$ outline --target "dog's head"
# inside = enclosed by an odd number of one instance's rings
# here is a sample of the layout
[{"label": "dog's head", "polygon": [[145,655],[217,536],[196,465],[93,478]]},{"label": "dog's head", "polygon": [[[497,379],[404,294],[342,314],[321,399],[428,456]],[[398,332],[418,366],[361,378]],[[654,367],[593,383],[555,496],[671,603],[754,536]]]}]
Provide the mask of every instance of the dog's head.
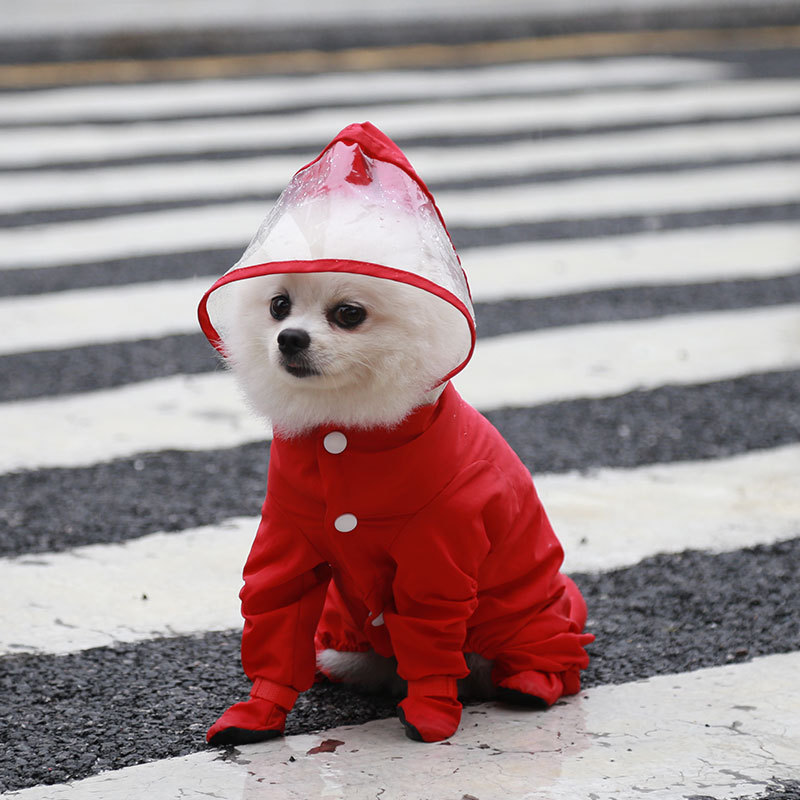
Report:
[{"label": "dog's head", "polygon": [[450,304],[418,288],[382,278],[345,273],[322,272],[266,276],[244,279],[236,283],[234,311],[225,343],[231,365],[251,406],[288,436],[324,423],[358,427],[394,426],[415,408],[438,397],[437,384],[463,357],[462,318]]},{"label": "dog's head", "polygon": [[286,436],[326,423],[355,427],[392,427],[418,406],[434,401],[444,379],[467,365],[475,340],[474,316],[466,277],[433,198],[398,147],[373,125],[349,125],[315,159],[296,173],[235,265],[203,295],[198,311],[201,327],[213,345],[228,358],[250,404]]}]

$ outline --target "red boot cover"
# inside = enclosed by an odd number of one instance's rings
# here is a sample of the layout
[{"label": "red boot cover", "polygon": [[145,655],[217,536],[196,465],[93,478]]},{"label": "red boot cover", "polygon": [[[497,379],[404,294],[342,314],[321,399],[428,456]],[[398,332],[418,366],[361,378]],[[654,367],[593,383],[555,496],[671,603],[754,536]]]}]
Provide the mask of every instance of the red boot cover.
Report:
[{"label": "red boot cover", "polygon": [[514,674],[500,682],[497,686],[497,696],[500,700],[519,705],[526,705],[545,708],[551,705],[566,693],[564,683],[560,674],[542,672],[531,670]]},{"label": "red boot cover", "polygon": [[299,692],[262,679],[255,680],[249,701],[237,703],[227,709],[208,731],[206,738],[209,744],[216,746],[245,744],[265,740],[282,734],[285,728],[286,716],[296,700]]},{"label": "red boot cover", "polygon": [[455,733],[460,722],[462,707],[457,698],[457,684],[456,679],[444,676],[437,676],[408,682],[408,696],[398,705],[398,714],[406,730],[407,736],[413,740],[425,742],[437,742],[448,738]]}]

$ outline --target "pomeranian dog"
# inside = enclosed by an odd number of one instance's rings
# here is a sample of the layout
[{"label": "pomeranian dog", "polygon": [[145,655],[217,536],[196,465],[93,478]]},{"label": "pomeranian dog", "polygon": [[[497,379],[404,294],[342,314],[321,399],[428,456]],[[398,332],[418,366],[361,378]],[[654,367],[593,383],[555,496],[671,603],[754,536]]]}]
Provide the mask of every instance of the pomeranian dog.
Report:
[{"label": "pomeranian dog", "polygon": [[493,425],[459,396],[449,379],[469,361],[476,334],[465,277],[432,197],[393,142],[367,123],[346,128],[313,162],[297,174],[239,262],[206,293],[199,310],[202,329],[225,356],[250,406],[273,424],[267,491],[261,522],[244,569],[242,665],[253,684],[249,700],[233,704],[207,731],[212,746],[253,742],[281,734],[298,694],[322,678],[403,694],[397,711],[407,735],[416,741],[439,742],[457,731],[464,693],[541,708],[580,690],[580,670],[588,665],[585,603],[573,581],[559,571],[564,556],[526,469]]},{"label": "pomeranian dog", "polygon": [[[328,428],[382,441],[396,430],[402,442],[406,437],[403,422],[420,409],[435,409],[448,384],[436,383],[461,356],[454,315],[436,298],[419,288],[373,276],[325,272],[265,276],[239,281],[235,287],[235,320],[226,339],[228,361],[252,409],[272,422],[276,438],[291,445]],[[577,634],[586,616],[573,584],[559,583],[552,574],[544,586],[554,597],[542,596],[538,602],[552,613],[561,600],[556,629],[546,613],[546,640],[527,643],[536,656],[546,654],[548,646],[562,648],[567,654],[546,655],[537,665],[557,665],[557,676],[495,686],[491,677],[498,649],[496,642],[479,652],[463,652],[464,665],[453,675],[413,679],[414,672],[398,677],[398,662],[389,643],[378,651],[360,637],[358,617],[341,598],[354,590],[336,586],[356,565],[333,563],[329,607],[320,624],[337,632],[316,630],[316,668],[325,676],[376,691],[405,692],[416,685],[398,709],[411,739],[436,742],[455,732],[461,714],[458,697],[503,699],[543,707],[567,692],[578,691],[577,669],[586,663],[581,646],[592,637]],[[252,666],[255,693],[248,702],[234,705],[208,734],[213,745],[255,741],[280,733],[299,686],[282,695]],[[505,603],[520,598],[524,609],[502,608],[498,621],[506,625],[508,617],[529,615],[536,605],[524,601],[525,588],[511,585]],[[264,613],[257,588],[250,593],[247,584],[242,592],[244,612]],[[262,555],[255,547],[245,578],[257,581]],[[560,556],[548,541],[544,561],[535,568],[552,570]],[[256,624],[246,624],[242,660],[249,667],[248,643],[256,634]],[[466,604],[481,609],[480,568],[473,596]],[[274,641],[289,660],[295,643],[282,638]],[[439,641],[419,641],[424,664],[426,650],[434,656]],[[416,476],[386,474],[380,480],[405,484]],[[486,604],[497,587],[487,568]],[[454,455],[446,449],[429,455],[447,461]],[[518,554],[523,561],[537,550],[536,542],[527,542],[529,553]],[[270,707],[259,716],[248,715],[260,704]],[[374,614],[368,628],[375,632],[378,614]],[[449,530],[447,538],[459,540],[460,532]],[[276,557],[292,559],[291,553],[277,553]],[[376,574],[386,566],[375,564]],[[433,594],[440,588],[435,577]],[[308,648],[313,627],[308,628]]]}]

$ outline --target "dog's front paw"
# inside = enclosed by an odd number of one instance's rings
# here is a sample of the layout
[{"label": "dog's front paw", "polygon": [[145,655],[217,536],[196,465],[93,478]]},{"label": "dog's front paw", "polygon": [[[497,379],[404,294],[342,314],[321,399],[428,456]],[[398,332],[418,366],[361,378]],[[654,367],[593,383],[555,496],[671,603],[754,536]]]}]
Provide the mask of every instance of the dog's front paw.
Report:
[{"label": "dog's front paw", "polygon": [[398,705],[398,715],[406,730],[406,735],[413,740],[424,742],[437,742],[448,738],[455,733],[460,722],[462,707],[457,698],[457,685],[455,679],[447,677],[435,677],[408,682],[408,696]]},{"label": "dog's front paw", "polygon": [[208,731],[206,737],[208,743],[213,746],[239,745],[252,743],[276,737],[283,734],[285,726],[287,712],[272,701],[254,697],[247,701],[237,703],[227,709]]}]

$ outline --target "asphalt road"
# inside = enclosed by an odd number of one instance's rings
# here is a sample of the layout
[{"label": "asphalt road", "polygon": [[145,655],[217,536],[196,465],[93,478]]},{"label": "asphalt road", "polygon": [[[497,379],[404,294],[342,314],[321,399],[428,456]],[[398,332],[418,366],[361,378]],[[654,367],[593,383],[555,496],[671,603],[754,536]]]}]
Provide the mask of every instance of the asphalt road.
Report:
[{"label": "asphalt road", "polygon": [[[178,542],[192,530],[259,513],[266,477],[269,444],[249,433],[243,409],[212,396],[225,377],[213,354],[183,309],[167,303],[161,317],[131,295],[130,314],[149,321],[131,332],[118,316],[101,319],[98,308],[140,287],[152,292],[152,305],[173,284],[195,298],[193,281],[219,274],[240,255],[250,212],[191,247],[204,224],[194,213],[272,202],[276,192],[207,182],[179,191],[178,168],[188,164],[196,181],[210,165],[230,166],[251,159],[301,165],[345,124],[366,113],[431,170],[419,169],[438,197],[452,198],[451,233],[468,272],[475,262],[479,346],[502,360],[521,341],[526,357],[508,362],[528,376],[521,396],[499,386],[475,401],[512,444],[537,479],[576,478],[574,499],[557,508],[568,526],[581,503],[581,482],[620,471],[699,464],[696,483],[739,456],[789,454],[778,481],[791,486],[800,463],[800,318],[800,139],[781,127],[800,122],[800,51],[798,30],[783,18],[779,36],[706,37],[701,47],[666,45],[662,54],[629,43],[623,55],[561,52],[559,60],[514,59],[507,64],[481,64],[480,47],[462,51],[460,66],[434,64],[433,73],[451,80],[433,95],[399,73],[371,95],[361,82],[375,71],[355,71],[335,99],[314,99],[319,75],[270,76],[233,112],[220,100],[227,90],[199,79],[175,83],[107,83],[7,90],[0,102],[0,177],[17,182],[0,207],[0,315],[11,336],[0,350],[0,417],[6,417],[7,454],[0,458],[0,584],[28,568],[37,588],[24,596],[7,589],[0,612],[10,627],[29,618],[40,640],[5,640],[0,658],[0,791],[50,785],[205,749],[204,730],[228,704],[247,695],[235,626],[205,626],[216,600],[197,582],[194,628],[136,626],[101,647],[80,643],[79,630],[111,630],[132,600],[123,596],[85,621],[69,615],[81,561],[101,563],[114,551],[165,531]],[[782,529],[745,502],[717,524],[721,538],[743,526],[756,532],[746,544],[673,546],[667,537],[635,563],[571,571],[588,601],[593,644],[585,689],[800,651],[800,519],[791,515]],[[394,716],[395,701],[321,683],[302,696],[288,720],[288,735]],[[745,783],[706,798],[800,799],[800,763],[758,785]],[[164,418],[164,433],[138,439],[125,425],[151,412]],[[487,168],[491,153],[533,154],[528,165]],[[11,335],[30,318],[43,335],[33,349]],[[529,277],[494,293],[491,275],[518,274],[522,264]],[[737,235],[747,242],[714,267],[717,251]],[[209,89],[208,100],[180,111],[186,92]],[[602,510],[584,520],[588,542],[605,523]],[[250,123],[266,125],[264,145],[240,135]],[[579,388],[559,384],[570,361],[578,362]],[[290,133],[310,126],[330,133],[298,143]],[[253,78],[228,78],[228,92],[253,90]],[[174,93],[177,111],[152,102],[163,90]],[[647,528],[649,496],[631,491]],[[191,584],[192,561],[175,561],[173,569]],[[135,177],[155,168],[160,176],[134,191]],[[49,628],[37,620],[36,597],[51,611]],[[186,213],[164,233],[157,219],[174,212]],[[83,180],[90,188],[84,197],[70,200],[68,188]],[[617,334],[649,351],[616,350]],[[478,220],[458,210],[460,198],[472,198]],[[73,645],[56,647],[61,630],[75,628]],[[536,162],[537,150],[552,147],[553,163]],[[443,158],[453,157],[458,168],[447,173]],[[69,149],[83,135],[93,146]],[[154,591],[142,580],[141,603]],[[184,411],[191,395],[203,408]],[[593,383],[610,371],[608,389]],[[537,367],[549,348],[554,362]],[[530,107],[540,122],[525,122]]]}]

